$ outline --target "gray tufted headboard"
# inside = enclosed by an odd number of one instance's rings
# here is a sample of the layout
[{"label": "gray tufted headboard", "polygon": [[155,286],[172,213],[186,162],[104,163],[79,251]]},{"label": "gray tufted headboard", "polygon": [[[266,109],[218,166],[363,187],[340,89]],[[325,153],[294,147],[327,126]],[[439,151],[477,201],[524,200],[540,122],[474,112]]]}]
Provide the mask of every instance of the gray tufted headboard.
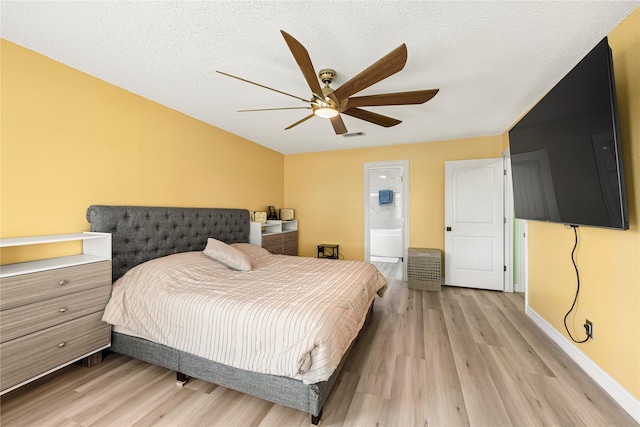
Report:
[{"label": "gray tufted headboard", "polygon": [[249,241],[250,218],[248,210],[219,208],[191,208],[93,205],[88,208],[86,216],[91,225],[90,231],[112,233],[112,278],[114,282],[131,268],[146,261],[175,253],[204,250],[208,238],[212,237],[227,243],[245,243]]}]

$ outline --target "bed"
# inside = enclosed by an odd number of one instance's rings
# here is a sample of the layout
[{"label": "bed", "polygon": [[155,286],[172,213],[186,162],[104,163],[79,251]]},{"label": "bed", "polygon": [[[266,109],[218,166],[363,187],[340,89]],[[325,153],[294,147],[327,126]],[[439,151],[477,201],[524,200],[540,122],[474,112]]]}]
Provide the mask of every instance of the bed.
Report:
[{"label": "bed", "polygon": [[[179,382],[194,377],[309,413],[313,424],[319,424],[323,406],[353,345],[371,314],[375,295],[382,295],[387,284],[380,273],[368,263],[273,255],[249,243],[249,211],[240,209],[149,207],[92,205],[86,213],[92,231],[112,233],[114,291],[105,315],[114,326],[112,336],[112,351],[176,371]],[[221,275],[227,288],[215,289],[197,282],[204,292],[219,294],[222,299],[192,310],[193,305],[182,300],[184,293],[164,283],[163,277],[176,275],[178,282],[190,282],[195,270],[202,276]],[[137,297],[141,303],[164,293],[174,296],[158,302],[157,308],[149,308],[155,317],[145,325],[112,320],[126,317],[118,306],[134,307],[134,289],[146,289],[146,294]],[[336,308],[319,309],[329,303],[331,291],[313,289],[305,284],[317,281],[321,287],[341,277],[351,277],[351,270],[360,270],[367,276],[365,284],[359,272],[353,293],[344,284],[337,287]],[[242,323],[233,325],[230,333],[216,329],[215,340],[183,339],[196,323],[226,325],[231,317]],[[296,280],[305,280],[302,301],[288,303],[285,317],[271,319],[252,317],[256,312],[275,313],[272,308],[286,300]],[[231,269],[215,256],[219,247],[225,251],[229,248],[250,261],[252,268],[246,271],[234,265]],[[296,337],[294,333],[278,334],[276,346],[265,337],[276,323],[293,330],[302,329],[317,335]],[[172,313],[173,325],[153,329],[158,312]],[[324,278],[315,269],[323,270],[330,265],[335,274]],[[250,294],[246,307],[233,298]],[[192,312],[205,313],[207,321],[197,320]],[[223,307],[236,307],[223,319]],[[144,286],[133,279],[148,275]],[[291,334],[293,342],[279,342]],[[316,312],[332,313],[322,319]],[[238,331],[244,331],[245,339],[240,340]],[[296,268],[290,273],[282,273],[283,269]],[[311,309],[303,304],[314,304],[318,309]],[[257,277],[259,285],[248,283]],[[230,334],[232,342],[224,341]],[[354,316],[345,323],[343,318]]]}]

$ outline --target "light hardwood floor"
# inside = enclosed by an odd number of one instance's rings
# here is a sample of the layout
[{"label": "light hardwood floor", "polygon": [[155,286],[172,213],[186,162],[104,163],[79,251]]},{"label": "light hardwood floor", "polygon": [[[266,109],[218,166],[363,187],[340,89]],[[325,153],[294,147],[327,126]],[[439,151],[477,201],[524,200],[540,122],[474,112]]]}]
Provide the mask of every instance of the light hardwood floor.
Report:
[{"label": "light hardwood floor", "polygon": [[[321,426],[626,426],[638,425],[628,415],[524,315],[521,295],[446,287],[440,292],[409,290],[405,281],[390,280],[387,296],[377,300],[371,324],[358,342],[325,406]],[[213,426],[308,426],[311,420],[307,414],[194,379],[182,388],[176,385],[174,372],[111,353],[101,364],[91,368],[73,365],[2,397],[0,423],[4,426]]]}]

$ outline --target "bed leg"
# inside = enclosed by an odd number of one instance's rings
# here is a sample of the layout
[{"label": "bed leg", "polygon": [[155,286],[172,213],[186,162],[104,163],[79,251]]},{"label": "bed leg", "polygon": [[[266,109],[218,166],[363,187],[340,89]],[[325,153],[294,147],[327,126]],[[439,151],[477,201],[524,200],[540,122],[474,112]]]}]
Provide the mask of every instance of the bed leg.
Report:
[{"label": "bed leg", "polygon": [[317,416],[311,415],[311,421],[312,425],[317,426],[318,426],[321,420],[322,414],[322,408]]},{"label": "bed leg", "polygon": [[186,383],[187,382],[189,377],[187,375],[180,372],[176,372],[176,378],[177,380],[176,384],[181,387],[183,387]]}]

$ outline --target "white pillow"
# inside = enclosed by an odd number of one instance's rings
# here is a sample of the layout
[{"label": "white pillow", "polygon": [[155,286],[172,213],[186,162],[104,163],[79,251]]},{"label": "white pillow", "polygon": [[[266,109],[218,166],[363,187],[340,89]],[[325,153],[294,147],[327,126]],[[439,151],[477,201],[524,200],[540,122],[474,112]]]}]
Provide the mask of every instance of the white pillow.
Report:
[{"label": "white pillow", "polygon": [[213,238],[209,238],[207,245],[203,252],[206,255],[232,269],[242,271],[251,271],[251,263],[248,256],[237,249],[223,242]]}]

